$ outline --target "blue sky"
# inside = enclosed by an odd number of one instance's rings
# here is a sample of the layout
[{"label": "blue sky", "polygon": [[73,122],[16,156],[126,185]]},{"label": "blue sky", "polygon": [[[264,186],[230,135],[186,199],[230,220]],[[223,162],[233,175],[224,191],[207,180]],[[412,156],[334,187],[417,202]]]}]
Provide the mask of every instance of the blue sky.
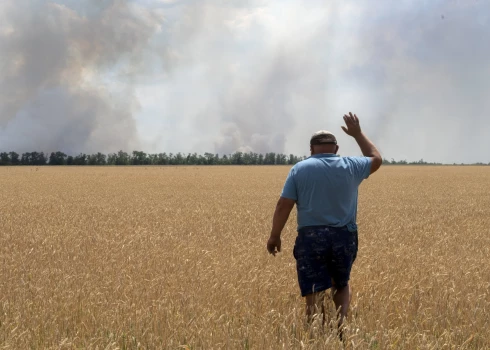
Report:
[{"label": "blue sky", "polygon": [[[349,111],[358,113],[365,130],[387,158],[452,162],[490,162],[490,142],[486,135],[490,127],[489,81],[490,65],[489,25],[490,1],[331,1],[304,1],[256,0],[229,2],[204,0],[196,1],[142,0],[97,2],[22,0],[0,4],[0,48],[7,52],[2,67],[10,72],[0,86],[0,101],[9,108],[0,109],[0,148],[42,148],[49,152],[53,148],[73,153],[137,148],[149,152],[232,152],[237,150],[307,154],[309,137],[315,130],[328,129],[338,134],[342,154],[360,154],[357,145],[340,130],[343,114]],[[61,41],[59,65],[54,66],[42,61],[27,60],[28,64],[12,67],[21,57],[50,55],[42,50]],[[20,45],[31,41],[37,25],[46,43],[37,49]],[[42,137],[48,124],[56,137]],[[51,107],[56,99],[64,109]],[[29,13],[35,3],[39,11]]]}]

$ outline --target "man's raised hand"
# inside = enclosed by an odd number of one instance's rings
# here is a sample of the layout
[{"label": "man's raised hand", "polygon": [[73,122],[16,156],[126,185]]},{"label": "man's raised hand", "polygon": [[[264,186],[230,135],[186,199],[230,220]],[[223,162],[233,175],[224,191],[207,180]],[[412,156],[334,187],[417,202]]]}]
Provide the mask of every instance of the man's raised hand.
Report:
[{"label": "man's raised hand", "polygon": [[346,126],[341,126],[344,132],[349,135],[353,137],[355,137],[360,134],[361,134],[361,129],[359,121],[359,119],[356,114],[352,114],[350,111],[349,114],[344,115],[343,118],[345,122]]}]

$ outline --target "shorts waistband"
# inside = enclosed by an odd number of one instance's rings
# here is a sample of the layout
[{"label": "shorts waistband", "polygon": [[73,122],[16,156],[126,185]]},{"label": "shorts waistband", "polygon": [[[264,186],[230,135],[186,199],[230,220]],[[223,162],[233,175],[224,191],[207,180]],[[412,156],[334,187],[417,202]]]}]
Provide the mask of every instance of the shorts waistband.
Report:
[{"label": "shorts waistband", "polygon": [[307,232],[324,230],[329,229],[327,230],[337,231],[348,230],[347,226],[337,227],[325,225],[319,225],[317,226],[305,226],[298,229],[298,233],[301,234],[307,233]]},{"label": "shorts waistband", "polygon": [[306,226],[302,227],[297,230],[298,234],[304,234],[308,232],[324,230],[327,229],[333,231],[344,231],[353,232],[357,231],[357,226],[347,225],[338,227],[326,225],[319,225],[317,226]]}]

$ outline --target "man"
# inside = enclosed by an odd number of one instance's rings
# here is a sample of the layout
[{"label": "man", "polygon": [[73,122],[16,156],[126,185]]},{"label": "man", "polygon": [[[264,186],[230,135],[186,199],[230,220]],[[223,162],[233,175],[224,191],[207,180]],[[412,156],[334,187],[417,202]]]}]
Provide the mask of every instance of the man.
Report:
[{"label": "man", "polygon": [[296,164],[290,171],[274,213],[272,230],[267,245],[268,252],[274,255],[281,250],[281,233],[295,203],[297,207],[298,233],[293,252],[297,265],[298,280],[301,294],[306,300],[306,316],[310,323],[314,314],[321,314],[325,323],[325,315],[323,303],[326,290],[332,288],[332,297],[336,308],[339,313],[339,331],[348,312],[351,296],[349,283],[351,268],[357,254],[358,242],[356,219],[357,213],[358,185],[381,167],[382,159],[380,153],[374,145],[361,130],[359,119],[355,114],[350,113],[343,116],[346,126],[342,126],[343,131],[356,140],[364,157],[339,157],[337,153],[339,149],[336,138],[332,133],[322,130],[312,135],[310,142],[311,157]]}]

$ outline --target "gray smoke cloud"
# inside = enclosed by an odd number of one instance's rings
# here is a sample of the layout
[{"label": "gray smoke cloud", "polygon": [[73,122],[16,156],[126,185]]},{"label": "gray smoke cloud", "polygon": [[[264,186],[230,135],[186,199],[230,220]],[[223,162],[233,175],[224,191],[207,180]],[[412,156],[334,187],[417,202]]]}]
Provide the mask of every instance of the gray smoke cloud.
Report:
[{"label": "gray smoke cloud", "polygon": [[57,1],[0,2],[0,46],[1,54],[0,113],[0,148],[60,149],[66,151],[109,151],[139,147],[148,152],[207,152],[230,153],[235,151],[276,152],[307,154],[309,137],[316,130],[327,129],[337,134],[342,154],[360,154],[357,145],[341,131],[342,115],[351,110],[361,117],[363,128],[388,158],[450,162],[489,161],[490,138],[485,136],[490,128],[489,76],[490,70],[490,2],[477,0],[391,1],[342,1],[258,0],[236,1],[202,0]]},{"label": "gray smoke cloud", "polygon": [[[183,151],[203,150],[225,154],[237,151],[270,152],[285,152],[289,141],[295,130],[309,129],[309,122],[318,118],[328,103],[325,91],[328,81],[328,51],[312,54],[312,49],[319,45],[318,38],[330,31],[328,17],[333,6],[325,7],[321,1],[311,1],[308,8],[303,8],[299,2],[243,1],[231,2],[209,1],[186,1],[172,9],[174,13],[164,27],[163,69],[165,78],[160,91],[170,91],[168,100],[158,98],[159,103],[164,103],[166,119],[171,121],[174,137],[166,129],[168,125],[160,131],[172,141],[160,143],[162,149],[172,149],[177,143]],[[299,26],[294,22],[297,15],[304,15],[308,22]],[[284,14],[284,21],[270,15],[270,11]],[[186,101],[180,97],[185,93]]]},{"label": "gray smoke cloud", "polygon": [[490,35],[490,1],[446,1],[420,2],[413,6],[409,2],[393,8],[390,16],[378,7],[361,6],[360,16],[376,20],[363,21],[363,31],[359,33],[359,41],[363,44],[356,50],[364,62],[358,62],[350,75],[353,83],[351,87],[355,92],[357,86],[363,87],[359,95],[376,102],[365,110],[376,116],[371,124],[367,124],[367,128],[388,157],[416,160],[422,158],[434,161],[453,162],[490,162],[490,139],[486,136],[490,127],[490,101],[487,97],[490,91],[490,82],[487,78],[490,71],[490,47],[487,42]]},{"label": "gray smoke cloud", "polygon": [[126,1],[119,0],[103,1],[90,0],[72,3],[49,1],[37,1],[9,0],[1,4],[0,51],[0,145],[2,149],[22,151],[33,150],[76,152],[105,152],[129,148],[139,145],[133,113],[139,109],[133,93],[133,82],[141,67],[151,37],[159,28],[161,17],[156,13]]},{"label": "gray smoke cloud", "polygon": [[169,33],[164,58],[165,81],[161,88],[167,122],[157,137],[168,140],[155,143],[161,148],[188,151],[203,150],[229,153],[238,150],[262,152],[273,151],[300,154],[308,154],[308,138],[315,130],[328,129],[338,134],[342,154],[359,154],[358,146],[341,131],[342,115],[349,111],[358,113],[368,134],[388,158],[450,162],[489,161],[490,140],[484,133],[490,128],[488,95],[490,83],[486,78],[490,69],[489,22],[490,2],[476,1],[365,1],[309,2],[307,7],[303,1],[268,1],[224,2],[203,0],[173,3],[174,18],[167,22],[163,32]]}]

